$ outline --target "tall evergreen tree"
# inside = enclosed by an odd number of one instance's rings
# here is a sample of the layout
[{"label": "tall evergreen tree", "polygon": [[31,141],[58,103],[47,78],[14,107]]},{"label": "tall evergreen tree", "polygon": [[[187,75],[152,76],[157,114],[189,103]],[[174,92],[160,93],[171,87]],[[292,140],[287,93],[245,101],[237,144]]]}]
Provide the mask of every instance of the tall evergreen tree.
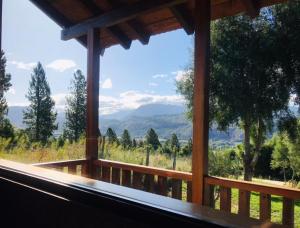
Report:
[{"label": "tall evergreen tree", "polygon": [[108,128],[106,134],[107,139],[109,144],[115,143],[119,143],[118,140],[117,136],[115,132],[112,128]]},{"label": "tall evergreen tree", "polygon": [[0,60],[0,136],[5,137],[9,137],[13,135],[13,128],[9,121],[5,116],[6,115],[8,110],[7,103],[5,97],[5,92],[7,92],[11,86],[10,79],[11,81],[11,75],[6,73],[6,59],[3,51],[1,51]]},{"label": "tall evergreen tree", "polygon": [[33,74],[31,75],[31,79],[29,88],[28,93],[26,96],[30,103],[29,107],[24,111],[23,116],[23,121],[27,126],[26,130],[29,134],[29,136],[32,141],[36,141],[44,143],[48,141],[49,137],[53,135],[53,131],[57,129],[57,124],[55,124],[57,113],[53,110],[55,105],[54,100],[50,97],[51,93],[49,85],[46,78],[45,72],[40,62],[39,62],[33,70]]},{"label": "tall evergreen tree", "polygon": [[69,96],[67,96],[66,118],[65,129],[65,135],[72,141],[78,141],[81,135],[85,132],[86,124],[86,96],[87,98],[86,89],[86,81],[84,76],[80,70],[78,70],[74,73],[74,77],[71,82],[70,92],[71,92]]},{"label": "tall evergreen tree", "polygon": [[121,143],[124,149],[125,147],[125,149],[131,147],[132,145],[132,143],[129,131],[126,129],[123,131],[123,133],[121,137]]},{"label": "tall evergreen tree", "polygon": [[146,137],[146,141],[148,145],[150,145],[155,149],[153,150],[157,150],[159,146],[161,146],[160,142],[158,138],[158,136],[154,130],[155,129],[150,128],[147,133]]}]

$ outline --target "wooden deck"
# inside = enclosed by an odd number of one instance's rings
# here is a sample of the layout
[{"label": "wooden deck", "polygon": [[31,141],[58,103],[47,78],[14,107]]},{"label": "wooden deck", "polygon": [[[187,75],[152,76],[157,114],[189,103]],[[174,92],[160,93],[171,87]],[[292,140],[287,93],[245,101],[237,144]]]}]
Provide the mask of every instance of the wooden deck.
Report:
[{"label": "wooden deck", "polygon": [[[96,179],[102,181],[149,192],[185,201],[192,202],[192,174],[190,173],[132,164],[99,159],[94,162],[94,166],[96,170]],[[282,186],[259,183],[216,177],[207,176],[204,178],[205,188],[212,192],[219,187],[220,195],[220,210],[226,212],[231,212],[231,204],[232,200],[231,193],[232,189],[239,189],[238,210],[238,215],[245,217],[250,217],[250,209],[249,194],[252,192],[258,192],[260,195],[260,221],[271,221],[271,195],[279,196],[283,197],[283,207],[282,220],[283,224],[289,227],[293,227],[294,223],[294,201],[300,199],[300,190]],[[62,171],[63,170],[72,174],[84,175],[81,171],[86,164],[86,160],[76,160],[70,161],[36,164],[36,166],[44,167]],[[206,200],[206,206],[215,208],[214,196]]]}]

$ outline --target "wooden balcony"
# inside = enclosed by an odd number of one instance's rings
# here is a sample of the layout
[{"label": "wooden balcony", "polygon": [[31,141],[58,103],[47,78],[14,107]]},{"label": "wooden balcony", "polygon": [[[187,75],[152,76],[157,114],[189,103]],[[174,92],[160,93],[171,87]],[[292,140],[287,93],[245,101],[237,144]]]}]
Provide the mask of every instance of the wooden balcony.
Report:
[{"label": "wooden balcony", "polygon": [[[100,159],[93,162],[96,173],[95,179],[127,187],[136,189],[190,202],[192,201],[192,174],[190,173],[150,167]],[[259,217],[261,221],[271,221],[271,196],[279,196],[283,198],[282,203],[282,224],[288,227],[294,227],[294,214],[295,200],[300,200],[300,190],[292,188],[278,186],[230,179],[210,176],[205,176],[205,188],[212,193],[218,191],[220,195],[220,210],[226,212],[231,213],[232,201],[231,193],[232,189],[238,189],[239,193],[238,202],[238,214],[243,218],[250,217],[250,210],[249,193],[254,192],[259,193],[260,198],[259,203],[260,212]],[[81,172],[86,164],[86,160],[75,160],[71,161],[56,162],[37,164],[34,166],[44,167],[84,176],[84,173]],[[214,197],[205,200],[207,206],[215,209]]]}]

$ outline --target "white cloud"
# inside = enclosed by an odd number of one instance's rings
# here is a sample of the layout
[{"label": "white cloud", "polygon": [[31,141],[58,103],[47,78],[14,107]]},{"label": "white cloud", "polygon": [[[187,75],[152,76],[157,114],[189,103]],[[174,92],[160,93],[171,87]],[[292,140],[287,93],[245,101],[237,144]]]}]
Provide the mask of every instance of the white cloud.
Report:
[{"label": "white cloud", "polygon": [[158,84],[153,82],[151,82],[150,81],[149,86],[155,87],[159,85]]},{"label": "white cloud", "polygon": [[15,89],[11,87],[10,89],[9,87],[8,93],[12,94],[13,95],[17,94],[16,93]]},{"label": "white cloud", "polygon": [[105,80],[102,85],[102,88],[107,89],[111,89],[112,87],[112,82],[110,78],[109,78]]},{"label": "white cloud", "polygon": [[183,104],[184,100],[182,96],[178,95],[160,95],[147,93],[143,93],[136,91],[127,91],[125,92],[120,94],[119,97],[103,96],[103,95],[99,97],[100,101],[99,103],[100,109],[100,114],[109,114],[120,111],[124,110],[135,109],[143,105],[155,103],[172,104]]},{"label": "white cloud", "polygon": [[52,69],[60,72],[64,72],[65,70],[70,69],[76,67],[76,63],[72,60],[66,59],[58,59],[56,60],[55,60],[47,65],[46,66],[47,68],[51,68]]},{"label": "white cloud", "polygon": [[186,80],[187,76],[187,74],[191,73],[191,70],[180,70],[178,71],[172,72],[173,75],[175,75],[175,80],[178,81]]},{"label": "white cloud", "polygon": [[155,79],[160,78],[165,78],[169,76],[166,74],[157,74],[155,75],[154,75],[151,77]]},{"label": "white cloud", "polygon": [[52,98],[55,102],[55,108],[60,111],[64,110],[65,109],[66,101],[66,97],[69,95],[65,93],[58,93],[60,94],[55,94],[51,96]]},{"label": "white cloud", "polygon": [[31,70],[38,64],[35,62],[25,63],[21,61],[10,61],[7,63],[14,65],[19,69],[30,70]]}]

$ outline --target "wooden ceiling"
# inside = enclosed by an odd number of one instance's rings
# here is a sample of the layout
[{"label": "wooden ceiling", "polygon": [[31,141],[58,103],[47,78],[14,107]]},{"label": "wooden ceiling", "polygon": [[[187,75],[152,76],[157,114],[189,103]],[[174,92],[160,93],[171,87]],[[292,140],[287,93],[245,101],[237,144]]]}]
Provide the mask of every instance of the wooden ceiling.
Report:
[{"label": "wooden ceiling", "polygon": [[[128,6],[132,7],[145,4],[152,5],[152,8],[136,13],[134,17],[128,17],[124,20],[120,20],[112,25],[101,27],[101,32],[100,43],[103,50],[113,45],[119,44],[129,50],[132,40],[138,40],[145,45],[149,42],[150,36],[182,28],[190,35],[194,32],[193,18],[194,18],[194,0],[29,0],[32,2],[53,20],[65,30],[77,24],[82,23],[88,20],[92,20],[111,13],[120,12],[124,9],[128,9]],[[223,17],[235,15],[244,12],[253,17],[258,15],[260,8],[283,2],[285,0],[211,0],[211,14],[212,20],[218,19]],[[75,38],[86,47],[86,35],[82,35]],[[162,7],[153,7],[156,4]]]}]

